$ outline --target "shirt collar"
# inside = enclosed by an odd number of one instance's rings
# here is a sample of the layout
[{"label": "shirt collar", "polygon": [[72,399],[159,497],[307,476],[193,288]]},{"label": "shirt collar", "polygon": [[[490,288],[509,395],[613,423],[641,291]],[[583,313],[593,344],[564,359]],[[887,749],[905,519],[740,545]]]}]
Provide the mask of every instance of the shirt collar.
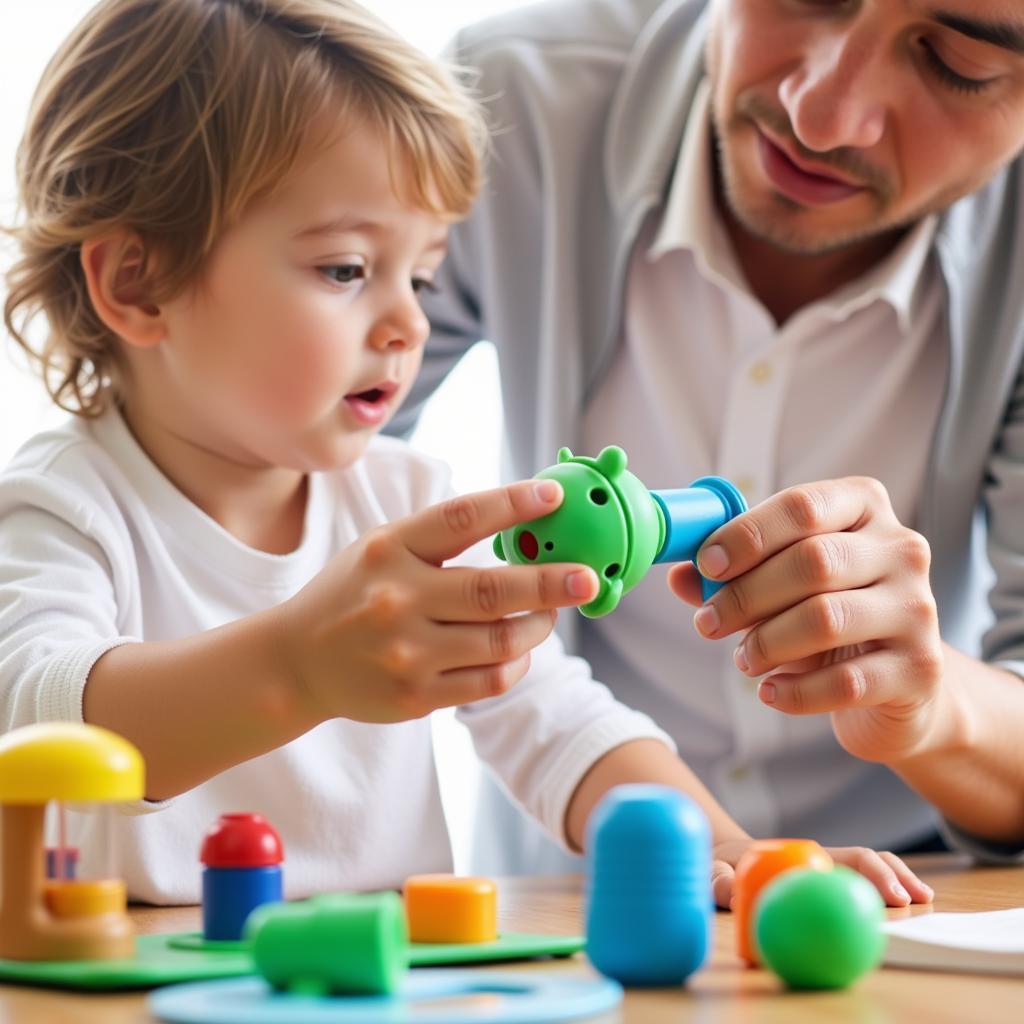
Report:
[{"label": "shirt collar", "polygon": [[[706,77],[698,88],[684,135],[663,213],[645,257],[652,262],[674,250],[691,250],[703,275],[719,285],[749,295],[749,287],[735,257],[728,235],[717,212],[712,171],[711,89]],[[886,257],[864,275],[814,304],[820,313],[838,323],[878,300],[886,301],[895,311],[901,333],[907,334],[922,293],[922,284],[935,237],[938,218],[933,214],[917,222]]]}]

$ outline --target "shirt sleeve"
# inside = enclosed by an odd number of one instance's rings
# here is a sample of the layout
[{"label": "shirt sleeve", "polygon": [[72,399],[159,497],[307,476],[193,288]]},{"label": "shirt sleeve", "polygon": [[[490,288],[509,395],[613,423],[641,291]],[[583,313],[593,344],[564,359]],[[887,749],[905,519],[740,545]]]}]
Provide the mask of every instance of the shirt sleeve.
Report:
[{"label": "shirt sleeve", "polygon": [[[988,463],[984,496],[986,510],[988,555],[995,574],[995,583],[989,596],[995,620],[982,641],[982,658],[990,665],[1010,672],[1024,680],[1024,517],[1020,514],[1024,503],[1024,378],[1023,374],[1018,380],[1007,409],[998,442]],[[942,829],[945,839],[953,848],[970,854],[978,861],[995,864],[1024,864],[1024,843],[1011,845],[968,834],[949,822],[943,820]]]},{"label": "shirt sleeve", "polygon": [[135,638],[120,635],[112,565],[103,547],[89,532],[89,513],[44,485],[20,487],[7,482],[0,497],[0,727],[5,731],[37,721],[82,721],[82,696],[91,666],[105,651]]},{"label": "shirt sleeve", "polygon": [[605,686],[594,680],[586,661],[566,654],[558,636],[553,634],[532,652],[531,667],[522,680],[504,695],[461,707],[456,715],[469,729],[477,754],[491,768],[509,795],[569,849],[564,827],[569,801],[586,772],[604,755],[620,745],[637,739],[654,738],[675,751],[673,740],[648,717],[619,703]]}]

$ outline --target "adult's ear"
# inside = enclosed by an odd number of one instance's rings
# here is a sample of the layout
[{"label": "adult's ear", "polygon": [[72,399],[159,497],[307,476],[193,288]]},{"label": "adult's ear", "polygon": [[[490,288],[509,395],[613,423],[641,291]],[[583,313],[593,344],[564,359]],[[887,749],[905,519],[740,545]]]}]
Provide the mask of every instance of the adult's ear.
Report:
[{"label": "adult's ear", "polygon": [[141,348],[153,347],[166,337],[166,328],[160,308],[149,299],[147,292],[145,248],[140,238],[131,232],[119,232],[83,243],[80,258],[90,299],[98,316],[109,329],[126,343]]}]

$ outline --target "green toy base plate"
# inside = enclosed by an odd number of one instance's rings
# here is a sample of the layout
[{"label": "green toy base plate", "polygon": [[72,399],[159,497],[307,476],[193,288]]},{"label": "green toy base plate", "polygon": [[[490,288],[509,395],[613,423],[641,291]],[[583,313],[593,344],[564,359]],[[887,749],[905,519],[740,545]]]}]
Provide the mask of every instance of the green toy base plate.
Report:
[{"label": "green toy base plate", "polygon": [[[36,961],[0,960],[0,981],[51,987],[96,990],[111,990],[154,987],[179,982],[235,977],[254,974],[246,942],[205,942],[198,932],[138,936],[135,958],[118,960]],[[508,933],[493,942],[473,944],[410,944],[410,966],[438,966],[568,956],[584,949],[583,937],[572,937]]]},{"label": "green toy base plate", "polygon": [[24,961],[0,959],[0,981],[52,987],[99,990],[145,988],[186,981],[215,979],[254,974],[252,959],[246,950],[224,951],[191,950],[172,948],[170,935],[142,935],[136,939],[136,955],[132,959],[56,961]]},{"label": "green toy base plate", "polygon": [[[504,933],[496,941],[479,943],[411,943],[409,947],[409,965],[413,967],[436,966],[570,956],[584,948],[585,940],[577,936],[568,937],[519,933]],[[205,940],[199,932],[168,937],[168,945],[175,949],[215,952],[246,952],[250,945],[245,941]]]}]

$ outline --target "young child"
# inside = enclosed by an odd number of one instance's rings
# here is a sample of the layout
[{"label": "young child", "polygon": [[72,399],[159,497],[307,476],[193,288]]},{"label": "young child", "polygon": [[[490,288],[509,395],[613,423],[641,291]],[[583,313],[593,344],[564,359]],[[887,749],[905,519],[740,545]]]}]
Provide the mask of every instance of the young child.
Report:
[{"label": "young child", "polygon": [[[29,440],[0,479],[0,728],[44,720],[82,720],[109,727],[138,744],[147,762],[147,799],[117,817],[73,816],[84,867],[111,854],[132,898],[159,903],[198,901],[200,837],[222,811],[260,810],[284,835],[289,896],[342,888],[394,887],[413,871],[450,870],[451,857],[432,756],[429,711],[458,704],[480,754],[519,800],[562,841],[579,849],[590,809],[610,786],[626,781],[659,781],[687,790],[709,813],[721,863],[716,897],[728,901],[730,868],[750,840],[674,755],[669,739],[648,719],[618,704],[551,635],[555,609],[591,600],[597,580],[581,566],[475,568],[443,564],[501,528],[550,512],[562,498],[557,484],[529,482],[453,500],[441,466],[376,433],[399,405],[417,371],[428,327],[417,300],[444,256],[447,223],[466,212],[479,185],[482,137],[480,114],[450,77],[349,0],[103,0],[57,52],[39,88],[19,155],[21,256],[8,275],[7,328],[40,365],[54,401],[74,415],[67,425]],[[896,858],[855,849],[836,854],[866,872],[892,904],[929,899],[928,889]],[[29,336],[29,322],[41,312],[50,330],[37,345]]]}]

